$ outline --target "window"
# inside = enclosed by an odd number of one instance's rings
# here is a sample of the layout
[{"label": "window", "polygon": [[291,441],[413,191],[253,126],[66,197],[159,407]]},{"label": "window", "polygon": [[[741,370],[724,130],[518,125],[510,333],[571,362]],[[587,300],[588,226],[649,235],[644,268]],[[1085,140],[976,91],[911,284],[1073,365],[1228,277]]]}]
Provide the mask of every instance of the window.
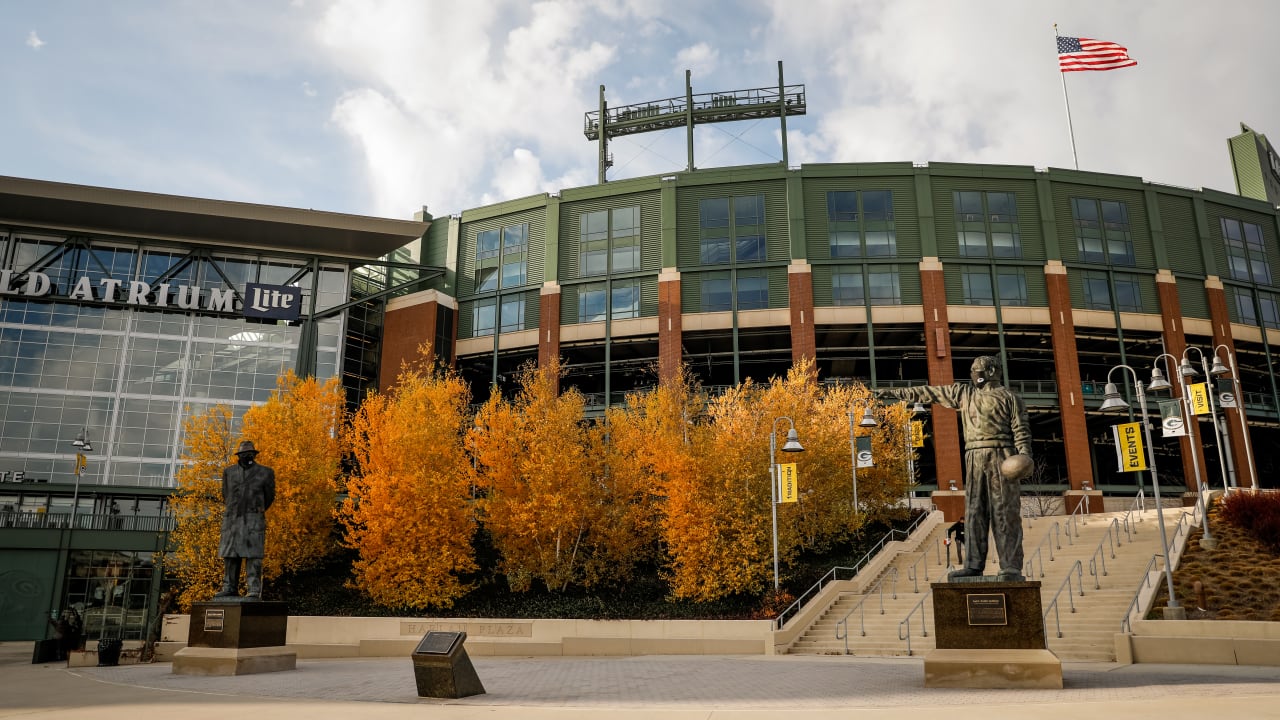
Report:
[{"label": "window", "polygon": [[1026,276],[1023,268],[997,268],[997,279],[999,298],[1002,305],[1007,306],[1024,306],[1029,305]]},{"label": "window", "polygon": [[1126,204],[1122,202],[1081,198],[1072,198],[1071,203],[1080,261],[1125,266],[1135,266],[1136,261]]},{"label": "window", "polygon": [[896,268],[890,267],[869,267],[865,269],[859,268],[844,268],[836,270],[832,277],[833,304],[838,306],[861,305],[896,305],[901,303],[899,280]]},{"label": "window", "polygon": [[518,224],[503,228],[480,231],[477,236],[476,265],[474,279],[474,293],[521,286],[527,282],[527,258],[528,224]]},{"label": "window", "polygon": [[516,298],[503,298],[500,310],[500,332],[504,333],[524,330],[525,299],[521,296]]},{"label": "window", "polygon": [[959,254],[966,257],[1022,258],[1015,194],[1006,192],[958,191],[953,194],[955,207]]},{"label": "window", "polygon": [[704,199],[699,202],[700,241],[699,250],[700,263],[704,265],[720,265],[735,262],[755,262],[767,260],[765,217],[765,198],[763,194]]},{"label": "window", "polygon": [[989,269],[985,267],[964,267],[962,271],[962,280],[964,303],[971,305],[994,305],[994,300]]},{"label": "window", "polygon": [[729,273],[712,273],[703,275],[701,283],[701,289],[702,311],[706,312],[727,311],[732,309],[732,294]]},{"label": "window", "polygon": [[1221,218],[1221,225],[1227,252],[1229,273],[1233,279],[1254,282],[1260,284],[1271,284],[1271,277],[1268,260],[1265,249],[1262,230],[1259,225],[1228,218]]},{"label": "window", "polygon": [[831,257],[894,257],[896,253],[896,239],[891,191],[829,191],[827,195],[829,239]]},{"label": "window", "polygon": [[1273,329],[1280,329],[1280,306],[1277,302],[1276,296],[1269,293],[1258,293],[1257,303],[1255,307],[1253,291],[1245,288],[1233,288],[1240,323],[1258,326],[1258,312],[1261,312],[1263,326]]},{"label": "window", "polygon": [[602,275],[612,272],[629,272],[641,269],[640,206],[633,206],[625,208],[583,213],[580,220],[580,242],[579,275],[584,276]]},{"label": "window", "polygon": [[607,311],[614,320],[634,318],[640,317],[640,280],[622,280],[612,282],[608,291],[605,283],[596,283],[581,286],[579,290],[579,322],[604,322]]},{"label": "window", "polygon": [[496,305],[494,300],[478,301],[473,307],[473,337],[493,335],[495,330],[495,313]]},{"label": "window", "polygon": [[768,308],[768,277],[762,272],[739,272],[737,279],[737,301],[739,310],[752,310]]},{"label": "window", "polygon": [[995,268],[996,291],[999,295],[993,294],[990,267],[967,267],[962,269],[962,282],[964,294],[964,303],[972,305],[993,306],[995,297],[999,298],[1001,306],[1024,306],[1028,304],[1027,282],[1024,270],[1020,268],[1001,267]]},{"label": "window", "polygon": [[[1098,272],[1087,272],[1082,275],[1084,301],[1086,309],[1111,310],[1122,312],[1143,312],[1140,287],[1136,278],[1119,274],[1114,275],[1109,281],[1106,273]],[[1114,286],[1115,303],[1113,308],[1109,283]]]}]

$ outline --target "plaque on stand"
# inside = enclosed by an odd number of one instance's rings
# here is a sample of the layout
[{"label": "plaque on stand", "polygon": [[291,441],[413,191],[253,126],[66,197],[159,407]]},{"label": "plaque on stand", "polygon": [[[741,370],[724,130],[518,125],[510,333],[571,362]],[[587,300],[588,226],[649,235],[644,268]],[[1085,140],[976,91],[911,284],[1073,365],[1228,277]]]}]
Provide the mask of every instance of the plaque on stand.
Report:
[{"label": "plaque on stand", "polygon": [[464,648],[466,632],[439,632],[433,631],[425,634],[412,655],[418,697],[449,698],[461,698],[486,692]]},{"label": "plaque on stand", "polygon": [[955,688],[1062,688],[1061,661],[1047,647],[1041,604],[1041,583],[1036,581],[1010,582],[986,581],[968,581],[932,584],[936,649],[925,656],[925,686]]},{"label": "plaque on stand", "polygon": [[285,645],[288,613],[287,603],[275,601],[233,601],[193,603],[187,646],[174,655],[173,668],[174,674],[225,676],[292,670],[296,668],[296,653]]}]

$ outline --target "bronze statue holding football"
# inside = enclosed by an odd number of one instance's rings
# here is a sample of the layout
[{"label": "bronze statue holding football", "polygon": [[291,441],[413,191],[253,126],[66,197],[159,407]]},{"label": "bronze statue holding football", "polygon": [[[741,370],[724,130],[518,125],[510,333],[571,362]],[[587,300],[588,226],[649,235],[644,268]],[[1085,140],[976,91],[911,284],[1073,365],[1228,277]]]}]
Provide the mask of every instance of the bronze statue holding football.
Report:
[{"label": "bronze statue holding football", "polygon": [[1016,394],[1002,385],[1002,366],[997,358],[983,355],[975,360],[971,369],[972,384],[958,383],[951,385],[879,390],[879,396],[900,400],[935,403],[958,411],[962,423],[965,451],[966,538],[964,566],[950,573],[949,579],[981,576],[987,560],[989,533],[994,536],[1000,568],[997,581],[1023,581],[1023,560],[1020,481],[1031,475],[1034,465],[1031,455],[1031,435],[1025,402]]}]

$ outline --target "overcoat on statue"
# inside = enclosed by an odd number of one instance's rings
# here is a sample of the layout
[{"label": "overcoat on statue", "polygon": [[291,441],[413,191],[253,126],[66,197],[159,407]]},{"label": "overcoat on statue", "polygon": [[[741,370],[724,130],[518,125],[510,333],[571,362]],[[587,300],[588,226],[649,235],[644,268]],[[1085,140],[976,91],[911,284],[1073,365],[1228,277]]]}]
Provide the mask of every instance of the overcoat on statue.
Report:
[{"label": "overcoat on statue", "polygon": [[237,463],[224,469],[222,477],[222,489],[225,506],[219,546],[219,556],[225,558],[264,558],[265,513],[274,501],[275,491],[274,471],[256,463],[246,468]]}]

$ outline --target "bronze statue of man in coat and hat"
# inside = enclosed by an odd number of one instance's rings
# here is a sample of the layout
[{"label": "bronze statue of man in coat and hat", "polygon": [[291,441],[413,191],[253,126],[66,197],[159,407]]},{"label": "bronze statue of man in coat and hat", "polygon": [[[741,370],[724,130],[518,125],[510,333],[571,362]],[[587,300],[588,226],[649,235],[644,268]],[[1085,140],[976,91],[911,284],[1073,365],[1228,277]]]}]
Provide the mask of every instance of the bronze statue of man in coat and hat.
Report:
[{"label": "bronze statue of man in coat and hat", "polygon": [[245,566],[247,589],[245,600],[260,600],[262,593],[262,565],[264,554],[266,521],[265,514],[275,498],[275,477],[272,469],[256,463],[255,459],[258,453],[252,442],[246,440],[241,443],[236,453],[239,462],[224,469],[222,476],[222,492],[225,508],[221,529],[219,552],[224,561],[224,581],[215,598],[237,597],[240,571],[242,562]]}]

